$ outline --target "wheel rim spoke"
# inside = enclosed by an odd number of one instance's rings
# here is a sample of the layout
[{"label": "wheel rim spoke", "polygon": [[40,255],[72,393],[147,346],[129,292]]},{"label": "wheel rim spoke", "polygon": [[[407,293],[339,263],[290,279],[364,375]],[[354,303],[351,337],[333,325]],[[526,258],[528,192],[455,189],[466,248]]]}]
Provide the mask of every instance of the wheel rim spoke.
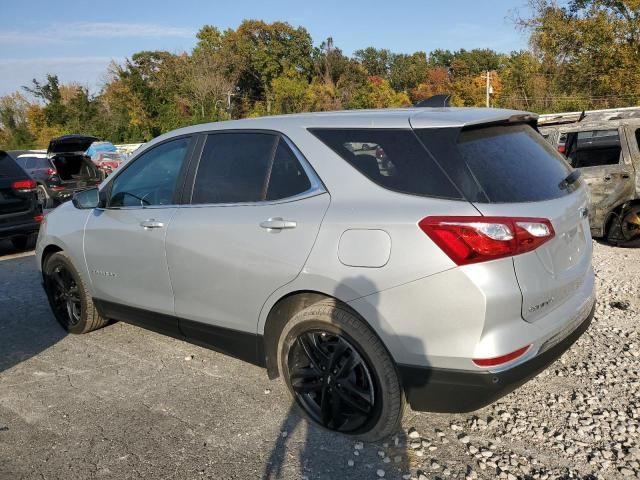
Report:
[{"label": "wheel rim spoke", "polygon": [[344,432],[356,431],[371,420],[376,411],[375,397],[374,393],[375,385],[367,363],[350,342],[340,335],[321,331],[307,331],[298,336],[289,353],[289,381],[295,397],[303,409],[316,421],[327,428]]},{"label": "wheel rim spoke", "polygon": [[81,315],[81,303],[80,290],[72,274],[63,266],[61,265],[54,268],[47,276],[45,283],[52,306],[59,319],[70,325],[75,325],[80,321]]}]

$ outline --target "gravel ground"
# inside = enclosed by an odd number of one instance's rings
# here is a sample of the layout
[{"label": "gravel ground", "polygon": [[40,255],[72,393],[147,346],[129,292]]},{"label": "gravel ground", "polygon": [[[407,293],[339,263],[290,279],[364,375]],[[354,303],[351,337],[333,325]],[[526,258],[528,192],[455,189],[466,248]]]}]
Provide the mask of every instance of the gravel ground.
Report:
[{"label": "gravel ground", "polygon": [[620,249],[594,243],[599,302],[593,325],[571,350],[541,375],[495,404],[471,414],[453,415],[406,412],[402,431],[385,443],[361,445],[310,426],[297,416],[280,381],[270,382],[261,369],[195,346],[120,323],[83,336],[66,336],[48,310],[31,253],[13,255],[8,246],[0,242],[0,479],[36,478],[41,479],[129,478],[294,479],[349,478],[363,479],[500,478],[640,478],[640,337],[639,332],[640,250]]}]

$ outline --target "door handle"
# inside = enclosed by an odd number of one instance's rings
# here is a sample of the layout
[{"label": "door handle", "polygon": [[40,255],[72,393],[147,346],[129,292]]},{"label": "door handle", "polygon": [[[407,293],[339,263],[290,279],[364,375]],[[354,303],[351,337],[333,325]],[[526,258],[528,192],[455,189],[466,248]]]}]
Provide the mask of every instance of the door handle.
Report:
[{"label": "door handle", "polygon": [[263,228],[276,230],[289,229],[295,228],[297,225],[296,221],[284,220],[280,217],[274,217],[260,223],[260,226]]},{"label": "door handle", "polygon": [[610,181],[612,179],[611,175],[608,175],[604,177],[605,182],[606,181]]},{"label": "door handle", "polygon": [[630,177],[631,176],[627,173],[623,173],[622,176],[623,179],[629,179]]},{"label": "door handle", "polygon": [[152,219],[140,222],[140,226],[146,229],[162,228],[166,225],[162,222],[156,221],[153,219]]}]

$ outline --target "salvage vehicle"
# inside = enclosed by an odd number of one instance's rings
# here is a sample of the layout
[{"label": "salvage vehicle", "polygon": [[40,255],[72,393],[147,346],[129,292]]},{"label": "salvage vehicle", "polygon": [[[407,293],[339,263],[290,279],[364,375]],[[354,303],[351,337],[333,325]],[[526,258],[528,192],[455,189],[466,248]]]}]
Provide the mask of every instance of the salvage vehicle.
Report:
[{"label": "salvage vehicle", "polygon": [[46,154],[28,154],[20,155],[17,160],[37,182],[37,190],[39,201],[45,209],[53,208],[61,203],[71,199],[74,192],[94,187],[104,179],[105,175],[84,153],[87,149],[96,139],[93,137],[73,134],[58,137],[51,140]]},{"label": "salvage vehicle", "polygon": [[57,320],[71,333],[86,333],[117,319],[201,345],[265,367],[270,378],[282,377],[298,407],[308,419],[324,427],[361,440],[377,440],[397,431],[406,399],[416,411],[471,412],[508,393],[545,368],[573,344],[591,323],[595,300],[586,188],[579,176],[536,131],[536,115],[511,110],[410,108],[393,110],[337,112],[237,120],[183,128],[155,138],[97,188],[78,193],[73,200],[48,214],[39,236],[36,253],[48,299]]},{"label": "salvage vehicle", "polygon": [[35,245],[36,236],[43,218],[42,211],[39,205],[36,192],[36,183],[5,151],[0,151],[0,239],[10,239],[15,248],[21,250]]},{"label": "salvage vehicle", "polygon": [[566,125],[540,128],[541,132],[549,135],[547,140],[564,154],[572,167],[580,171],[590,190],[589,216],[592,235],[596,237],[603,237],[612,244],[625,246],[637,245],[640,241],[640,119],[631,112],[629,118],[611,119],[600,121],[587,121]]},{"label": "salvage vehicle", "polygon": [[100,169],[104,172],[105,177],[109,175],[125,161],[124,156],[117,152],[98,152],[91,158],[93,162]]}]

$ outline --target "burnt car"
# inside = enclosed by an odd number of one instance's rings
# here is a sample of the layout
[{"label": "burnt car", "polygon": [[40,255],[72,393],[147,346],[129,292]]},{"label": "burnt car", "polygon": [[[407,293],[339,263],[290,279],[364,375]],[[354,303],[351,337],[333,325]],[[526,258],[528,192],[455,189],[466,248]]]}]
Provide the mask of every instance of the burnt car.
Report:
[{"label": "burnt car", "polygon": [[96,186],[104,179],[105,175],[91,160],[85,153],[91,144],[98,139],[91,136],[73,134],[58,137],[51,140],[44,160],[38,154],[29,154],[20,156],[18,161],[25,157],[35,157],[25,159],[25,168],[38,184],[38,197],[44,208],[52,208],[63,202],[70,200],[75,192]]},{"label": "burnt car", "polygon": [[589,219],[593,237],[603,237],[613,244],[624,246],[640,245],[640,118],[630,115],[626,118],[585,121],[559,126],[540,127],[540,132],[564,155],[572,167],[580,170],[583,179],[590,187]]},{"label": "burnt car", "polygon": [[43,218],[42,212],[36,196],[36,183],[5,151],[0,151],[0,239],[10,239],[16,248],[21,249],[34,245],[36,236]]}]

